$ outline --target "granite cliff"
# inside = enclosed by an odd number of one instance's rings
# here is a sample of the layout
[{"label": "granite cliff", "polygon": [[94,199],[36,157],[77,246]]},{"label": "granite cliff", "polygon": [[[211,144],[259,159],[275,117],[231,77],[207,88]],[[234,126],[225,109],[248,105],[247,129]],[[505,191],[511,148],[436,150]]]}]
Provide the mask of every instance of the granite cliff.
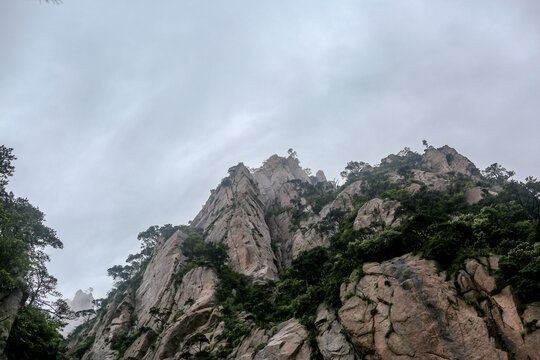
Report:
[{"label": "granite cliff", "polygon": [[[540,304],[534,283],[529,284],[531,275],[512,268],[513,255],[501,256],[508,248],[524,250],[522,267],[535,266],[539,253],[536,213],[528,214],[526,203],[518,204],[511,196],[507,179],[480,172],[469,159],[447,146],[437,149],[430,146],[422,155],[406,150],[382,160],[380,166],[350,166],[344,186],[329,182],[321,170],[311,177],[293,156],[285,158],[274,155],[253,171],[241,164],[232,167],[189,226],[179,227],[173,235],[159,238],[148,261],[128,280],[115,286],[95,318],[77,329],[70,339],[70,357],[85,359],[310,359],[540,359]],[[503,232],[516,225],[515,232]]]}]

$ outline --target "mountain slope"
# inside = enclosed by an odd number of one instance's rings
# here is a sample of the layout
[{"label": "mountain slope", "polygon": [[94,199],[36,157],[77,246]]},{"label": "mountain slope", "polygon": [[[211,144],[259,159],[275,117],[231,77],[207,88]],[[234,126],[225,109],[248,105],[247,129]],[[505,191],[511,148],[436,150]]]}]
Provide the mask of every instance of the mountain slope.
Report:
[{"label": "mountain slope", "polygon": [[429,147],[422,156],[407,149],[383,159],[378,167],[351,161],[344,172],[346,183],[338,187],[319,172],[313,177],[301,168],[293,153],[288,159],[273,155],[258,169],[250,170],[241,163],[231,169],[189,226],[182,226],[171,236],[161,236],[151,255],[130,278],[119,281],[95,319],[72,334],[70,356],[85,359],[171,359],[175,358],[296,359],[318,358],[331,359],[537,359],[540,348],[540,294],[537,280],[540,273],[538,183],[532,178],[525,184],[509,181],[508,172],[498,165],[482,174],[467,158],[448,146],[437,149]]}]

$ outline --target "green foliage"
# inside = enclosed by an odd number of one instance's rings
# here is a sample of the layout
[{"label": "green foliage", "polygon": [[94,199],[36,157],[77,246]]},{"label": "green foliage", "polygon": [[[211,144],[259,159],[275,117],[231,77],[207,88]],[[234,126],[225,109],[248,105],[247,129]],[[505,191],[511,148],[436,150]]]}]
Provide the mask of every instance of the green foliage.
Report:
[{"label": "green foliage", "polygon": [[266,347],[267,343],[268,342],[263,342],[259,344],[254,348],[252,356],[254,358],[257,353],[261,350]]},{"label": "green foliage", "polygon": [[130,334],[121,330],[111,342],[111,348],[119,352],[117,359],[121,359],[124,355],[125,351],[144,333],[151,331],[151,328],[145,326],[139,328],[134,332]]},{"label": "green foliage", "polygon": [[5,189],[14,171],[12,161],[17,158],[11,153],[13,149],[0,145],[0,291],[6,295],[18,288],[24,291],[24,302],[20,307],[8,338],[5,352],[9,359],[52,359],[60,358],[63,351],[61,344],[62,338],[57,329],[62,325],[60,320],[67,310],[67,304],[63,300],[52,301],[52,297],[61,296],[56,290],[57,279],[49,274],[46,265],[50,259],[44,249],[48,246],[55,248],[63,247],[54,230],[44,225],[45,215],[25,198],[17,198]]},{"label": "green foliage", "polygon": [[495,184],[499,184],[501,185],[505,183],[508,179],[515,175],[515,171],[508,171],[498,163],[494,163],[486,168],[481,174],[489,181]]},{"label": "green foliage", "polygon": [[226,187],[230,186],[232,182],[231,181],[230,176],[223,178],[220,185],[222,187]]},{"label": "green foliage", "polygon": [[325,205],[333,201],[337,195],[337,191],[329,190],[326,183],[320,182],[314,185],[307,183],[302,183],[302,189],[301,196],[305,198],[307,203],[312,206],[312,210],[316,215],[320,212]]},{"label": "green foliage", "polygon": [[124,331],[120,331],[116,336],[111,342],[111,349],[118,351],[117,359],[121,359],[128,348],[143,334],[147,332],[153,330],[146,326],[144,326],[137,329],[137,330],[130,334]]},{"label": "green foliage", "polygon": [[323,360],[323,357],[319,350],[317,339],[318,331],[315,325],[315,321],[316,317],[314,313],[308,313],[308,314],[301,316],[299,321],[307,330],[308,334],[305,340],[311,348],[311,354],[310,358],[317,360]]},{"label": "green foliage", "polygon": [[24,306],[17,314],[16,318],[6,345],[5,354],[8,359],[28,360],[41,359],[45,360],[48,359],[54,360],[63,358],[64,349],[62,345],[62,338],[58,331],[61,322],[55,320],[48,316],[40,309],[33,306]]},{"label": "green foliage", "polygon": [[371,166],[369,164],[362,161],[358,162],[359,161],[351,161],[346,164],[345,170],[340,173],[341,177],[345,179],[349,183],[354,181],[360,177],[362,173],[371,170]]},{"label": "green foliage", "polygon": [[250,333],[251,329],[246,323],[238,318],[238,314],[235,312],[226,312],[223,317],[224,325],[223,336],[226,341],[225,347],[221,351],[220,357],[224,357],[231,352],[240,344],[244,337]]},{"label": "green foliage", "polygon": [[95,341],[95,335],[92,335],[85,337],[83,341],[78,344],[73,354],[79,358],[79,359],[83,357],[86,352],[90,349]]},{"label": "green foliage", "polygon": [[187,234],[186,239],[182,242],[181,249],[185,257],[187,258],[180,272],[176,276],[176,280],[177,284],[180,284],[184,275],[194,268],[201,266],[207,266],[213,268],[219,275],[224,270],[226,262],[228,258],[227,249],[227,245],[223,243],[213,244],[215,243],[208,243],[204,241],[204,235],[201,230],[190,228],[183,228]]},{"label": "green foliage", "polygon": [[516,292],[528,301],[536,301],[540,300],[540,267],[540,241],[533,244],[528,242],[524,242],[519,244],[500,259],[499,264],[500,268],[505,279],[510,284],[514,285]]}]

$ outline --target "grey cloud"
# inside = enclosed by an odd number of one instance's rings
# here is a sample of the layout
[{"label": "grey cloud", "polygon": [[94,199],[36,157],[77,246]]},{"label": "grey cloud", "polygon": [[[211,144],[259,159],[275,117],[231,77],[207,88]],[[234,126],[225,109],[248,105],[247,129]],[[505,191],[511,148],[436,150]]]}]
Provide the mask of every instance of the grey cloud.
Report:
[{"label": "grey cloud", "polygon": [[336,178],[347,161],[354,159],[376,163],[383,157],[408,145],[419,151],[422,138],[436,145],[450,144],[484,168],[495,160],[525,176],[540,176],[538,153],[540,74],[540,15],[538,2],[468,1],[293,2],[195,2],[67,1],[54,7],[34,1],[5,1],[0,4],[0,141],[14,148],[19,158],[11,189],[41,207],[65,244],[65,250],[53,252],[52,272],[59,278],[60,288],[68,297],[78,288],[94,287],[100,297],[110,285],[105,270],[138,249],[136,234],[152,224],[185,223],[193,217],[229,167],[241,161],[254,168],[272,153],[284,154],[290,146],[296,149],[304,166],[324,170],[329,178]]}]

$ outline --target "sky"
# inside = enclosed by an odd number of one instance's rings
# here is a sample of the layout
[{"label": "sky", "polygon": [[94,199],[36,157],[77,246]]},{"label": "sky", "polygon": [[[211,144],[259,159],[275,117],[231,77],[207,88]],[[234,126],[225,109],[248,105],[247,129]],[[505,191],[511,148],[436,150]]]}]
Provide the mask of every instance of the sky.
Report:
[{"label": "sky", "polygon": [[46,214],[46,224],[55,229],[65,248],[53,251],[49,271],[58,278],[58,289],[68,298],[78,289],[94,288],[94,297],[103,297],[112,284],[105,271],[140,249],[136,234],[155,224],[184,224],[193,219],[229,167],[241,162],[256,168],[272,154],[285,155],[290,147],[296,150],[303,167],[324,170],[329,179],[335,179],[350,159],[376,164],[385,156],[407,147],[421,152],[423,138],[436,147],[449,144],[482,168],[496,162],[517,172],[518,179],[530,175],[540,178],[540,2],[534,0],[314,1],[147,1],[65,0],[58,5],[32,0],[1,0],[0,5],[0,144],[14,148],[16,170],[8,188],[18,196],[26,197]]}]

